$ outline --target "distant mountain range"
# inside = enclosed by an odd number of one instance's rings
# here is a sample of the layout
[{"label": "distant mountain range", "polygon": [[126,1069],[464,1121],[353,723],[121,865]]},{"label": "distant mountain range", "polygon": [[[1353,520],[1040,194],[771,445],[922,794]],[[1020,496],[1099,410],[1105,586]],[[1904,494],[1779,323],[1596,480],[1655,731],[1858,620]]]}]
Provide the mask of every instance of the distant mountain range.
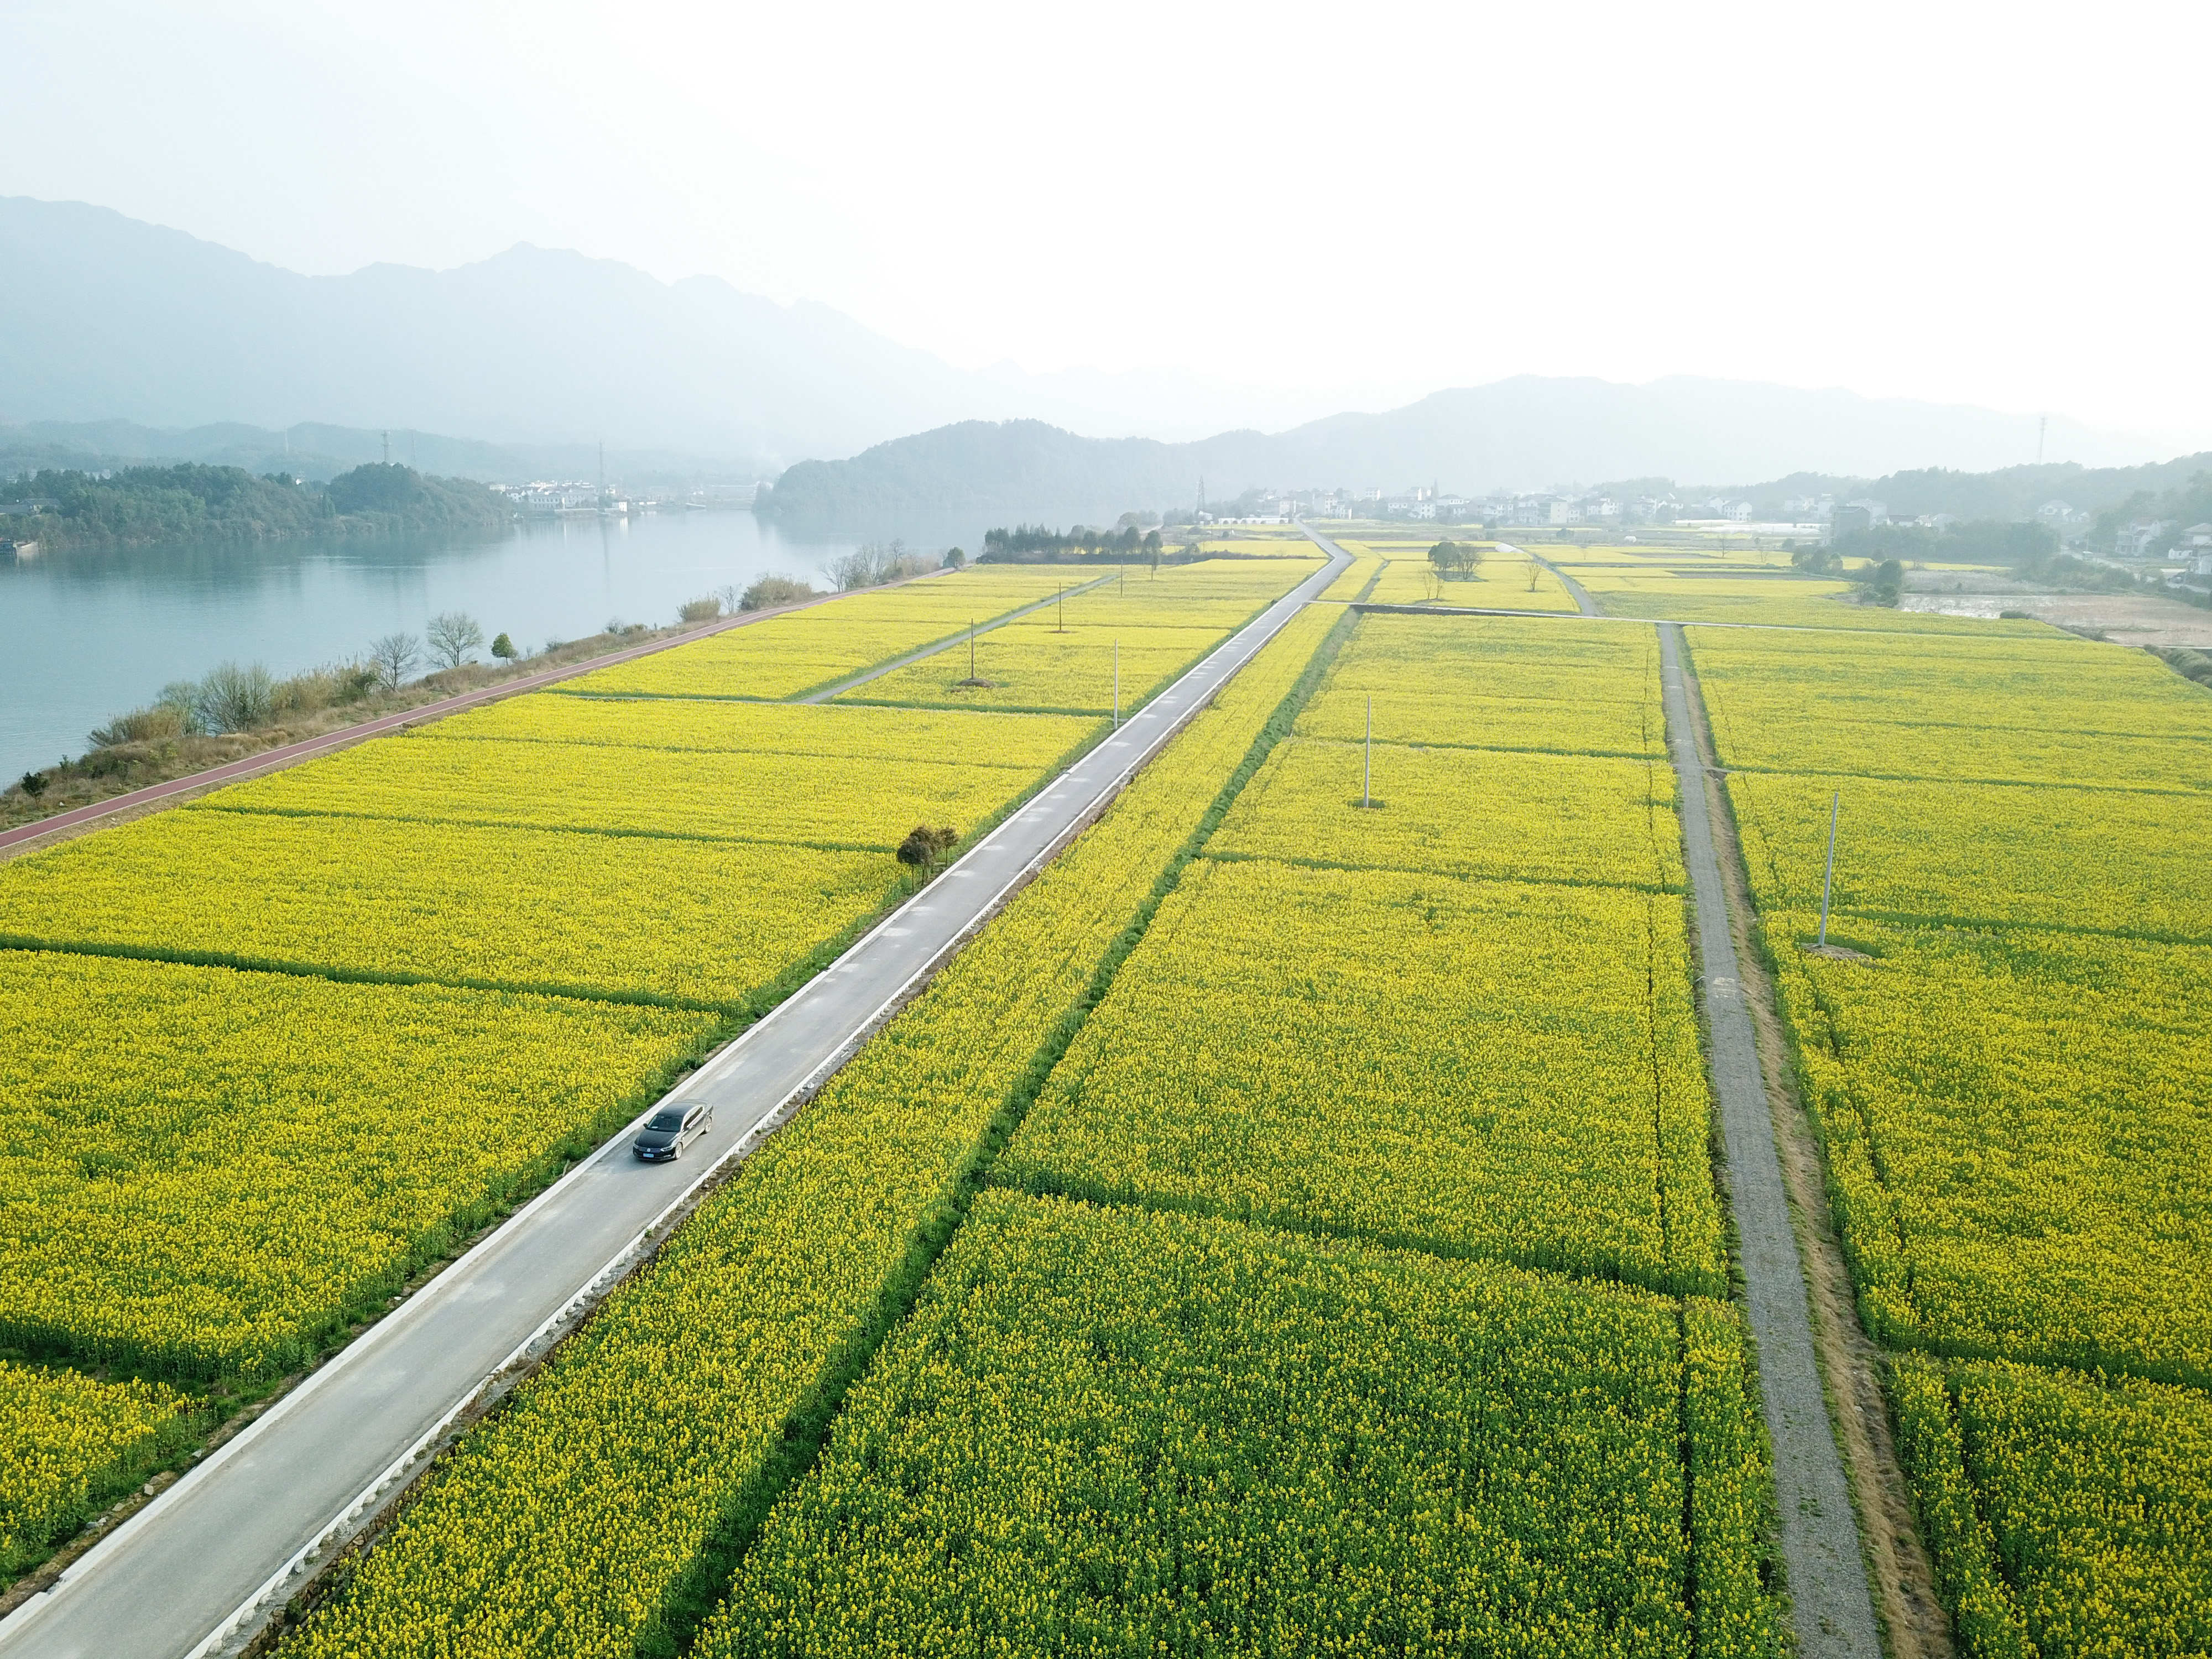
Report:
[{"label": "distant mountain range", "polygon": [[[815,518],[910,513],[1073,518],[1194,501],[1200,479],[1217,499],[1254,487],[1443,488],[1471,493],[1633,477],[1743,480],[1807,471],[1870,477],[1915,466],[1985,471],[2035,459],[2037,416],[1691,377],[1636,385],[1528,376],[1442,392],[1386,413],[1340,413],[1276,434],[1218,430],[1249,395],[1194,376],[963,371],[815,303],[778,304],[706,276],[669,283],[617,262],[523,246],[447,272],[377,264],[343,276],[301,276],[195,238],[82,204],[0,199],[0,421],[4,453],[112,454],[154,442],[135,459],[222,459],[256,467],[289,440],[319,465],[376,459],[384,428],[406,437],[423,470],[507,481],[520,471],[588,476],[603,439],[612,466],[671,476],[772,477],[804,457],[851,459],[793,467],[774,493],[775,511]],[[2160,447],[2053,416],[2045,447],[2053,459],[2114,466],[2159,459]]]},{"label": "distant mountain range", "polygon": [[[1446,391],[1393,412],[1338,415],[1273,435],[1243,430],[1188,443],[1088,439],[1035,421],[959,423],[878,446],[847,460],[802,462],[782,475],[760,509],[786,520],[861,526],[891,523],[906,514],[1109,522],[1118,513],[1229,500],[1251,489],[1379,488],[1395,493],[1422,484],[1475,495],[1499,489],[1550,489],[1607,480],[1740,481],[1807,473],[1860,481],[1933,464],[1959,472],[1990,472],[2035,457],[2037,417],[1747,383],[1676,378],[1634,387],[1597,380],[1522,377],[1476,388]],[[2156,447],[2053,419],[2046,446],[2054,452],[2112,467],[2154,459]]]},{"label": "distant mountain range", "polygon": [[278,430],[302,421],[458,434],[504,445],[592,444],[679,452],[761,477],[801,457],[847,455],[885,439],[962,418],[1038,416],[1088,430],[1199,434],[1230,423],[1248,404],[1235,387],[1190,374],[963,371],[811,301],[783,306],[704,276],[669,283],[617,262],[525,246],[447,272],[380,264],[343,276],[302,276],[201,240],[92,205],[0,198],[0,422],[128,421],[162,429],[230,422]]},{"label": "distant mountain range", "polygon": [[[94,422],[38,421],[0,428],[0,480],[47,469],[94,471],[179,462],[240,467],[258,475],[280,471],[319,483],[362,465],[387,459],[429,475],[462,477],[489,483],[516,483],[544,478],[595,481],[603,459],[595,443],[501,445],[406,428],[368,429],[304,422],[282,431],[238,422],[222,422],[188,428],[160,428],[119,419]],[[610,446],[603,455],[608,482],[630,488],[726,481],[733,476],[730,461],[677,451],[623,449]]]}]

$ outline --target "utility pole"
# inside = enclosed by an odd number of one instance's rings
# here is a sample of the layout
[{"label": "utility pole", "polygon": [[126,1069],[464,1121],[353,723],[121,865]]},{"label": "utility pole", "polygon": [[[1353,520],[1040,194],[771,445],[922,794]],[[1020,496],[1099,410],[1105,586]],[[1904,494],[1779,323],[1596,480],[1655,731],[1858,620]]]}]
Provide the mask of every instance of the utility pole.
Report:
[{"label": "utility pole", "polygon": [[975,619],[971,618],[970,638],[970,673],[969,678],[972,681],[977,678],[976,666],[975,643],[976,623]]},{"label": "utility pole", "polygon": [[387,466],[391,464],[390,453],[389,433],[387,429],[381,432],[383,464]]},{"label": "utility pole", "polygon": [[2039,466],[2044,463],[2045,438],[2047,432],[2048,415],[2039,417],[2039,435],[2036,462]]},{"label": "utility pole", "polygon": [[1817,948],[1826,948],[1839,810],[1840,792],[1838,788],[1832,799],[1832,819],[1824,882],[1820,925]]},{"label": "utility pole", "polygon": [[1118,732],[1120,696],[1119,652],[1119,642],[1116,637],[1114,648],[1114,676],[1113,730]]},{"label": "utility pole", "polygon": [[1371,808],[1372,693],[1366,699],[1366,728],[1363,766],[1363,808]]}]

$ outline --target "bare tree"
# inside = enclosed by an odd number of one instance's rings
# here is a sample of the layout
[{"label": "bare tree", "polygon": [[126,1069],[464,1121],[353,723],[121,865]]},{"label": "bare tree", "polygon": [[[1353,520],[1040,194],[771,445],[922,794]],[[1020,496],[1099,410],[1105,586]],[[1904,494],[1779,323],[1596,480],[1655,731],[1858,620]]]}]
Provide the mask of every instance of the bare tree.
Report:
[{"label": "bare tree", "polygon": [[447,612],[433,617],[427,625],[426,633],[433,658],[441,668],[454,669],[472,659],[472,651],[484,644],[483,630],[472,617],[462,612]]},{"label": "bare tree", "polygon": [[420,662],[420,642],[412,635],[400,631],[379,639],[371,648],[368,661],[375,672],[378,682],[388,691],[394,691]]},{"label": "bare tree", "polygon": [[871,544],[823,562],[820,568],[823,574],[829,579],[836,591],[847,592],[872,585],[876,579],[876,550]]},{"label": "bare tree", "polygon": [[267,720],[275,708],[276,682],[267,668],[258,662],[245,667],[226,661],[210,672],[198,685],[194,705],[206,730],[226,732],[246,731]]}]

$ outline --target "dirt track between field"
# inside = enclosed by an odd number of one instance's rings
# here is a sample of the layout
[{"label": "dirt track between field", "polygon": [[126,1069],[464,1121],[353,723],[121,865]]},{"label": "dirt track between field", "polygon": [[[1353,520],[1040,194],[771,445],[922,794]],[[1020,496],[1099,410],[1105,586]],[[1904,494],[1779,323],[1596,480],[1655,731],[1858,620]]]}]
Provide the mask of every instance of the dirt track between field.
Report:
[{"label": "dirt track between field", "polygon": [[1761,1402],[1772,1446],[1783,1558],[1798,1654],[1804,1659],[1883,1659],[1856,1514],[1818,1362],[1806,1277],[1793,1224],[1753,1018],[1747,1004],[1728,896],[1715,843],[1707,787],[1682,672],[1680,629],[1662,626],[1662,678],[1669,750],[1679,781],[1686,866],[1690,878],[1711,1076],[1719,1109],[1731,1204],[1758,1364]]},{"label": "dirt track between field", "polygon": [[1585,617],[1597,617],[1605,614],[1590,593],[1577,580],[1568,575],[1548,559],[1529,549],[1500,542],[1498,545],[1501,551],[1518,554],[1529,559],[1549,573],[1562,584],[1564,589],[1575,602],[1579,614]]},{"label": "dirt track between field", "polygon": [[1752,924],[1754,913],[1734,820],[1724,799],[1708,717],[1692,668],[1684,665],[1683,679],[1692,730],[1706,775],[1708,812],[1727,897],[1745,996],[1754,1024],[1760,1061],[1812,1302],[1814,1339],[1832,1395],[1843,1408],[1835,1413],[1891,1659],[1951,1659],[1955,1653],[1949,1618],[1938,1596],[1933,1567],[1914,1520],[1881,1382],[1880,1352],[1863,1329],[1831,1209],[1817,1132],[1799,1095],[1769,972]]}]

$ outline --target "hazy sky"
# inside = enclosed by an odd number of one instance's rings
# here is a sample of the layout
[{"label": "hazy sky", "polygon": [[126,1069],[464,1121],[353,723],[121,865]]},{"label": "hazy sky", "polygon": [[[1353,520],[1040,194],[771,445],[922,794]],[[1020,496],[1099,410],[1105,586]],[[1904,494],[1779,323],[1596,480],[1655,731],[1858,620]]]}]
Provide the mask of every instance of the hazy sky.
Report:
[{"label": "hazy sky", "polygon": [[708,271],[776,298],[811,297],[963,365],[1175,367],[1281,386],[1372,405],[1522,371],[1637,380],[1686,372],[2068,413],[2192,447],[2212,447],[2211,230],[2203,210],[2212,106],[2203,85],[2212,6],[2185,4],[1484,5],[843,5],[307,3],[0,0],[11,74],[0,109],[0,193],[93,201],[313,273],[389,261],[450,267],[523,240],[621,258],[668,277]]}]

